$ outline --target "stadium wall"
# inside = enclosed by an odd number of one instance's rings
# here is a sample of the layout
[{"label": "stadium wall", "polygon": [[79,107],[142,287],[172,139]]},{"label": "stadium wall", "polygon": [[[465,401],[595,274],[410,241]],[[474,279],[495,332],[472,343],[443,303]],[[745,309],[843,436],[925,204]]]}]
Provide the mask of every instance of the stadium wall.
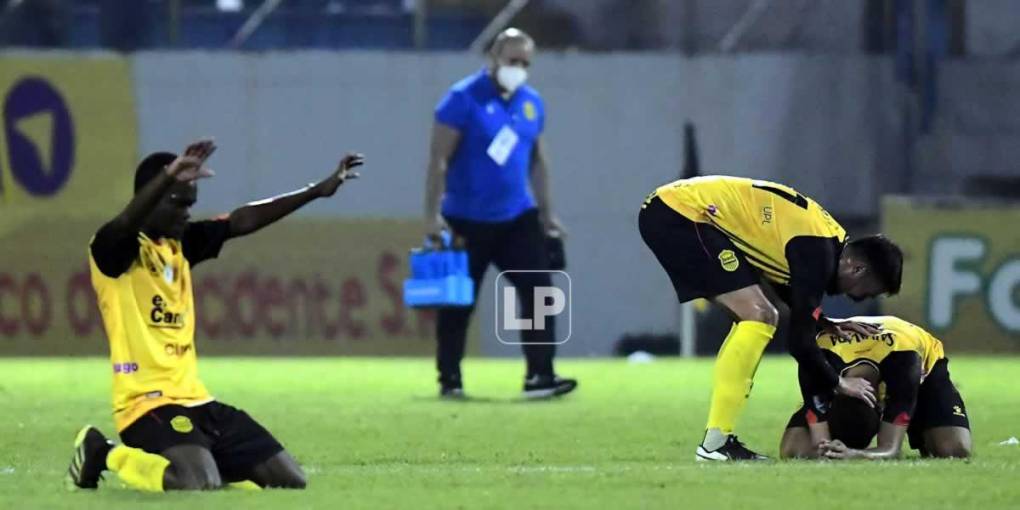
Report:
[{"label": "stadium wall", "polygon": [[917,163],[910,190],[915,193],[943,195],[964,189],[977,178],[1016,179],[1020,174],[1015,163],[1020,157],[1020,104],[1014,92],[1020,85],[1020,62],[993,58],[944,61],[939,67],[936,115],[931,132],[921,138],[916,146]]},{"label": "stadium wall", "polygon": [[[370,156],[365,178],[342,191],[339,198],[314,204],[291,221],[228,247],[224,260],[209,265],[209,286],[239,290],[224,301],[210,298],[200,314],[222,322],[229,312],[247,323],[217,330],[199,323],[204,352],[419,354],[431,350],[427,316],[395,315],[392,288],[406,270],[405,250],[418,239],[425,163],[432,107],[450,83],[483,65],[474,55],[353,52],[299,52],[258,54],[140,53],[127,59],[101,55],[68,72],[72,63],[37,56],[29,70],[5,65],[4,97],[10,99],[11,84],[30,75],[74,75],[59,86],[69,95],[92,94],[72,117],[83,137],[74,147],[73,178],[91,182],[89,197],[67,193],[24,200],[4,199],[0,228],[4,241],[0,298],[0,332],[6,353],[104,352],[100,328],[76,333],[69,310],[88,310],[88,293],[78,289],[88,235],[129,193],[130,172],[138,153],[178,148],[195,136],[215,136],[221,147],[214,160],[217,177],[203,183],[198,209],[209,215],[322,178],[343,151],[356,149]],[[858,57],[830,58],[788,54],[684,59],[673,55],[597,55],[547,54],[535,62],[533,82],[547,100],[555,204],[570,232],[567,247],[573,286],[573,337],[560,351],[567,355],[605,355],[624,332],[674,330],[679,318],[672,290],[634,228],[638,204],[650,189],[679,175],[684,121],[696,124],[703,172],[752,176],[789,183],[824,203],[838,217],[875,217],[880,193],[897,190],[901,154],[899,102],[891,61]],[[480,299],[475,346],[486,355],[515,355],[518,351],[494,340],[491,286],[484,286]],[[321,276],[329,294],[322,322],[304,320],[316,307],[287,308],[278,301],[283,288],[312,288]],[[7,193],[16,193],[8,160],[0,160]],[[89,156],[105,148],[119,156]],[[48,315],[52,327],[32,325]],[[300,232],[315,238],[300,245]]]},{"label": "stadium wall", "polygon": [[[546,54],[534,62],[532,82],[545,96],[549,113],[547,137],[552,154],[554,202],[570,232],[567,248],[573,284],[573,337],[560,351],[569,355],[606,355],[622,333],[665,330],[674,328],[678,319],[672,290],[638,236],[635,223],[639,203],[651,188],[678,176],[683,158],[682,137],[685,120],[696,124],[703,171],[751,176],[788,182],[825,203],[837,215],[869,216],[877,211],[877,195],[887,183],[877,177],[893,171],[898,157],[896,104],[891,63],[879,59],[770,55],[685,59],[672,55],[596,55]],[[343,191],[341,198],[309,207],[306,217],[419,219],[422,210],[424,170],[432,108],[450,84],[484,64],[474,55],[358,52],[301,52],[248,55],[196,53],[141,53],[134,58],[141,152],[178,147],[195,135],[214,135],[222,147],[214,160],[220,175],[204,184],[199,206],[212,213],[319,178],[343,150],[358,149],[370,157],[365,178]],[[485,286],[477,313],[485,354],[515,355],[518,349],[499,344],[492,336],[494,315],[490,286]],[[338,227],[334,243],[350,242]]]}]

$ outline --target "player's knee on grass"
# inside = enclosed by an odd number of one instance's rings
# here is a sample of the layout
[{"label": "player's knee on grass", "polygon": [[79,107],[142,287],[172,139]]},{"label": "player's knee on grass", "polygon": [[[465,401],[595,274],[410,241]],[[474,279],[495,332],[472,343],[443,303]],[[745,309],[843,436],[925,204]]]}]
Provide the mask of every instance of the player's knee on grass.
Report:
[{"label": "player's knee on grass", "polygon": [[938,427],[925,432],[925,448],[931,457],[942,458],[969,458],[971,455],[971,439],[969,430],[962,427]]},{"label": "player's knee on grass", "polygon": [[269,488],[302,489],[306,487],[307,481],[304,471],[296,461],[286,451],[282,451],[266,461],[258,465],[253,469],[252,480],[263,487]]},{"label": "player's knee on grass", "polygon": [[197,445],[178,445],[165,450],[161,455],[169,460],[170,464],[164,474],[164,490],[214,490],[222,487],[223,483],[214,458],[209,450]]},{"label": "player's knee on grass", "polygon": [[780,458],[785,459],[808,458],[813,456],[814,449],[810,439],[810,434],[807,428],[803,427],[792,427],[786,429],[783,435],[780,446]]}]

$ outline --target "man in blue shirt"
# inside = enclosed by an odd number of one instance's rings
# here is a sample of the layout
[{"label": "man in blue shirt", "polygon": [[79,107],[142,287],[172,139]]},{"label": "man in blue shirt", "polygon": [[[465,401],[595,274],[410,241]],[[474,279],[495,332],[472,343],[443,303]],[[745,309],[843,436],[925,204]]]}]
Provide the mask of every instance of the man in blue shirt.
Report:
[{"label": "man in blue shirt", "polygon": [[[511,28],[501,33],[492,44],[489,66],[455,83],[436,107],[426,185],[426,220],[429,236],[436,236],[446,228],[465,243],[469,257],[470,272],[477,290],[490,262],[502,270],[543,270],[549,268],[545,236],[564,232],[551,210],[546,160],[541,139],[545,117],[542,99],[534,89],[524,85],[535,47],[533,40],[522,31]],[[558,377],[553,370],[555,322],[549,317],[544,330],[522,331],[523,350],[528,364],[523,396],[530,398],[544,398],[568,393],[576,387],[576,381]],[[442,397],[463,397],[460,363],[463,357],[468,326],[473,307],[439,309],[437,327],[437,364]],[[548,272],[510,273],[506,274],[518,291],[523,318],[532,319],[534,287],[552,285]]]}]

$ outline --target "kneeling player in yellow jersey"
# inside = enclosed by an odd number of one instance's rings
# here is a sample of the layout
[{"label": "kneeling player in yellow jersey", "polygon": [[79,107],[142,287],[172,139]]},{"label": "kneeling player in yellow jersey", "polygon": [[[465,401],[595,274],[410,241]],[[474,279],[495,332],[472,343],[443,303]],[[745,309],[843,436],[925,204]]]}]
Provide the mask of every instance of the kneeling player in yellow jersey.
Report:
[{"label": "kneeling player in yellow jersey", "polygon": [[318,198],[332,196],[346,179],[359,176],[353,169],[364,163],[362,155],[347,155],[326,179],[297,191],[244,206],[219,219],[191,222],[189,212],[197,197],[196,181],[213,173],[203,165],[216,148],[210,140],[190,144],[182,156],[160,152],[146,157],[137,168],[134,181],[134,197],[122,212],[98,230],[88,247],[91,275],[110,345],[113,374],[114,421],[123,444],[114,445],[97,429],[87,425],[78,434],[69,474],[76,487],[95,489],[103,471],[112,470],[130,487],[148,491],[214,489],[233,482],[250,481],[262,487],[304,488],[306,481],[303,471],[275,438],[244,411],[216,401],[198,378],[194,337],[195,327],[191,267],[218,255],[225,241],[257,231]]},{"label": "kneeling player in yellow jersey", "polygon": [[[676,181],[658,188],[646,200],[639,215],[640,234],[669,276],[681,303],[697,298],[709,298],[729,311],[735,323],[719,351],[714,370],[713,389],[705,438],[696,451],[696,460],[760,460],[765,458],[742,445],[733,433],[738,418],[747,400],[762,353],[775,332],[779,314],[760,286],[765,279],[791,308],[789,349],[803,370],[827,389],[874,402],[874,391],[865,379],[839,377],[827,363],[813,340],[821,317],[820,303],[824,294],[844,294],[857,300],[898,292],[901,282],[902,254],[899,248],[881,235],[848,241],[845,231],[820,205],[789,187],[774,183],[734,177],[708,176]],[[865,326],[849,323],[838,327],[865,332]]]},{"label": "kneeling player in yellow jersey", "polygon": [[[909,436],[910,446],[926,457],[969,457],[971,453],[971,437],[965,405],[950,378],[947,359],[941,342],[922,328],[901,319],[887,317],[856,317],[851,319],[878,325],[882,330],[872,335],[849,335],[849,339],[825,333],[819,335],[817,341],[832,366],[844,374],[867,378],[876,385],[884,384],[885,394],[881,407],[872,408],[853,398],[832,395],[824,391],[810,392],[810,382],[806,383],[805,405],[793,415],[782,438],[780,450],[783,457],[851,459],[888,459],[900,456],[904,436]],[[868,448],[877,432],[877,447]]]}]

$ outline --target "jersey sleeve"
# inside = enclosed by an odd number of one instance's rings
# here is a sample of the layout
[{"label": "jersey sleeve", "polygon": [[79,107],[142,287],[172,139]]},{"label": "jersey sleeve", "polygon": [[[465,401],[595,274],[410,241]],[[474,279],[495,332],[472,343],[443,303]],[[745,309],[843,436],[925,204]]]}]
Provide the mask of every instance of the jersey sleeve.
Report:
[{"label": "jersey sleeve", "polygon": [[467,127],[470,114],[470,108],[469,99],[463,91],[455,90],[450,90],[443,98],[436,107],[434,116],[436,121],[463,132]]},{"label": "jersey sleeve", "polygon": [[209,220],[190,223],[181,240],[184,256],[193,267],[203,261],[217,257],[225,241],[229,238],[230,224],[228,218],[218,220]]},{"label": "jersey sleeve", "polygon": [[108,223],[99,229],[90,244],[90,252],[99,270],[106,276],[112,278],[117,278],[128,270],[138,255],[139,245],[137,234],[123,236],[117,235],[112,225]]},{"label": "jersey sleeve", "polygon": [[886,388],[885,406],[883,412],[883,421],[896,425],[907,426],[912,418],[915,408],[920,385],[921,371],[921,358],[915,351],[897,351],[889,354],[879,365]]},{"label": "jersey sleeve", "polygon": [[[827,420],[828,410],[834,395],[831,387],[819,382],[818,378],[813,376],[811,368],[801,363],[798,367],[798,376],[805,408],[812,413],[816,421],[823,422]],[[846,365],[837,354],[827,350],[821,350],[823,358],[837,374]]]},{"label": "jersey sleeve", "polygon": [[826,361],[816,342],[816,326],[822,298],[836,270],[837,242],[834,238],[808,237],[798,237],[791,240],[786,247],[786,255],[791,272],[789,296],[790,318],[790,326],[787,340],[790,353],[806,371],[805,375],[813,380],[812,387],[825,389],[830,392],[838,385],[838,375]]}]

